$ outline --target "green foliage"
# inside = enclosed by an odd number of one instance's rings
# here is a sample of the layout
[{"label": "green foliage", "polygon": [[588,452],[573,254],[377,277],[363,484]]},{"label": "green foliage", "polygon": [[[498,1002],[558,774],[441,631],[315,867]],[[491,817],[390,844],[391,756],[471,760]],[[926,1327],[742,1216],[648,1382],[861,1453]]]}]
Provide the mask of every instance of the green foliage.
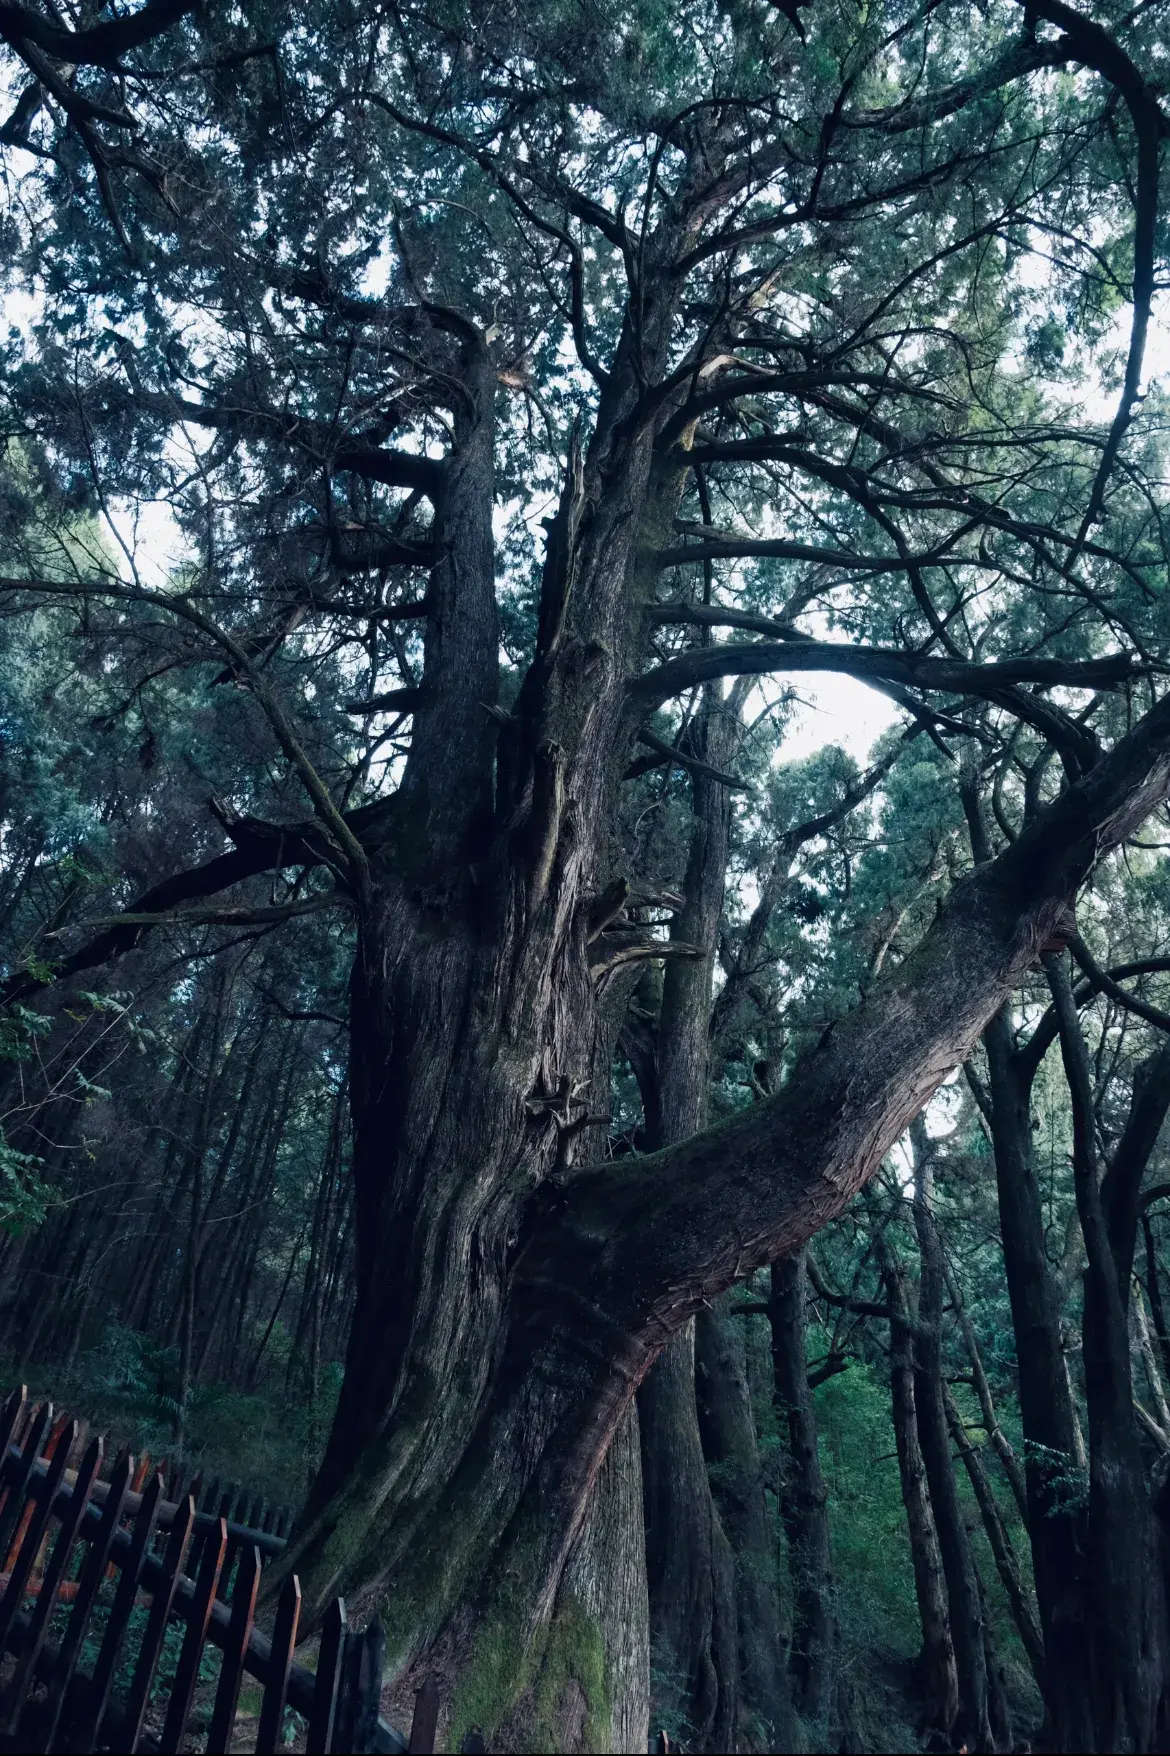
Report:
[{"label": "green foliage", "polygon": [[[40,1156],[13,1148],[0,1129],[0,1229],[14,1236],[41,1224],[54,1198],[53,1188],[39,1175],[43,1162]],[[0,1062],[27,1062],[32,1058],[37,1041],[51,1030],[53,1020],[17,1004],[0,1021]]]},{"label": "green foliage", "polygon": [[828,1380],[816,1393],[817,1417],[821,1435],[821,1460],[829,1495],[842,1665],[852,1672],[876,1651],[904,1661],[914,1658],[920,1638],[897,1462],[893,1444],[888,1392],[872,1368],[860,1363]]},{"label": "green foliage", "polygon": [[0,1137],[0,1229],[17,1236],[28,1228],[40,1225],[54,1199],[54,1190],[37,1174],[41,1161],[36,1156],[16,1151]]}]

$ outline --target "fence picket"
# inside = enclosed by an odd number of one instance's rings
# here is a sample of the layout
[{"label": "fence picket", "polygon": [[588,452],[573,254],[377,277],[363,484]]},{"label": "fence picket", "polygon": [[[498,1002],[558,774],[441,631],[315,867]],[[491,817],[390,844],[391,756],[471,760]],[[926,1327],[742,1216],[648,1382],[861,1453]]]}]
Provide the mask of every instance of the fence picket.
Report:
[{"label": "fence picket", "polygon": [[18,1459],[14,1464],[9,1480],[10,1493],[0,1514],[0,1555],[8,1555],[12,1532],[21,1520],[25,1505],[28,1483],[40,1455],[41,1444],[52,1416],[52,1403],[46,1402],[35,1407]]},{"label": "fence picket", "polygon": [[83,1712],[80,1716],[75,1748],[88,1751],[95,1743],[107,1702],[115,1668],[137,1593],[139,1577],[155,1530],[163,1485],[161,1476],[155,1475],[145,1488],[134,1524],[130,1551],[123,1565]]},{"label": "fence picket", "polygon": [[257,1756],[273,1756],[282,1746],[283,1713],[287,1696],[289,1672],[295,1646],[301,1603],[301,1595],[299,1582],[295,1575],[286,1580],[279,1597],[271,1644],[270,1669],[262,1704],[256,1746]]},{"label": "fence picket", "polygon": [[427,1674],[417,1692],[408,1747],[411,1756],[428,1756],[434,1749],[439,1707],[439,1693],[437,1681],[433,1674]]},{"label": "fence picket", "polygon": [[166,1627],[195,1513],[193,1502],[188,1498],[185,1506],[177,1510],[172,1524],[162,1562],[162,1575],[152,1593],[151,1607],[128,1698],[129,1751],[137,1751],[151,1686],[161,1653]]},{"label": "fence picket", "polygon": [[[63,1512],[51,1559],[42,1576],[39,1599],[31,1621],[28,1644],[19,1658],[6,1692],[7,1716],[4,1729],[11,1735],[16,1732],[26,1692],[47,1634],[58,1591],[77,1539],[77,1535],[104,1453],[104,1441],[99,1437],[94,1439],[87,1450],[71,1490],[68,1504]],[[51,1508],[54,1492],[51,1474],[44,1484],[45,1506]]]},{"label": "fence picket", "polygon": [[[161,1752],[178,1752],[189,1714],[227,1545],[226,1523],[221,1519],[217,1533],[205,1540],[196,1586],[159,1746]],[[193,1516],[194,1499],[189,1498]]]},{"label": "fence picket", "polygon": [[224,1646],[220,1674],[206,1749],[211,1752],[226,1751],[229,1747],[244,1670],[244,1659],[251,1633],[261,1570],[260,1550],[253,1545],[241,1552],[232,1599],[230,1624]]},{"label": "fence picket", "polygon": [[54,1449],[39,1500],[31,1499],[26,1515],[19,1520],[20,1540],[10,1556],[7,1586],[0,1601],[0,1651],[8,1636],[15,1616],[20,1607],[50,1519],[52,1502],[65,1473],[75,1422],[62,1427],[59,1422],[54,1432]]},{"label": "fence picket", "polygon": [[108,1487],[107,1496],[82,1569],[77,1595],[49,1682],[50,1715],[45,1737],[38,1747],[44,1751],[52,1751],[65,1706],[67,1696],[88,1626],[96,1605],[108,1557],[119,1526],[134,1467],[133,1455],[124,1452],[119,1459]]},{"label": "fence picket", "polygon": [[[7,1464],[9,1449],[16,1441],[23,1427],[27,1409],[27,1387],[22,1384],[15,1389],[6,1401],[0,1419],[0,1463]],[[0,1489],[0,1516],[2,1516],[10,1492],[5,1476],[5,1483]]]},{"label": "fence picket", "polygon": [[337,1597],[326,1613],[322,1627],[316,1673],[313,1705],[307,1728],[306,1743],[306,1756],[324,1756],[332,1749],[347,1631],[344,1601]]}]

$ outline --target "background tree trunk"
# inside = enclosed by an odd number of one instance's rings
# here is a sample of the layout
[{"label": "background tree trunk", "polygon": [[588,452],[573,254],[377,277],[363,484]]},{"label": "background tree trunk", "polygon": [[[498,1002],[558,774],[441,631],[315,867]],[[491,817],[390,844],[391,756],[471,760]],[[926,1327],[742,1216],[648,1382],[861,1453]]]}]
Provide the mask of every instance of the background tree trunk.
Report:
[{"label": "background tree trunk", "polygon": [[1016,1350],[1019,1404],[1024,1434],[1028,1521],[1039,1616],[1044,1640],[1049,1732],[1057,1749],[1089,1748],[1093,1739],[1087,1606],[1084,1594],[1085,1509],[1079,1479],[1075,1426],[1054,1287],[1045,1247],[1043,1211],[1033,1157],[1030,1101],[1036,1057],[1015,1051],[1006,1007],[989,1022],[983,1037],[988,1063],[989,1117],[995,1162],[1003,1253]]},{"label": "background tree trunk", "polygon": [[[694,1749],[735,1748],[740,1707],[740,1668],[735,1558],[711,1491],[696,1405],[696,1328],[693,1322],[667,1345],[638,1396],[643,1453],[652,1654],[664,1701],[671,1699]],[[705,1126],[710,1075],[709,1030],[716,939],[723,907],[730,807],[726,788],[706,776],[692,777],[693,813],[682,909],[676,917],[671,935],[700,954],[667,964],[657,1035],[656,1082],[662,1146],[686,1139]],[[724,770],[735,744],[736,714],[709,686],[690,743],[696,757]],[[739,1517],[736,1530],[745,1537],[753,1527]]]},{"label": "background tree trunk", "polygon": [[917,1428],[946,1583],[959,1693],[955,1735],[972,1750],[985,1751],[995,1748],[989,1720],[985,1641],[979,1582],[960,1507],[950,1451],[941,1354],[941,1322],[945,1285],[940,1244],[933,1219],[931,1149],[924,1123],[919,1118],[912,1127],[915,1168],[914,1218],[921,1259],[920,1296],[914,1342],[914,1379]]},{"label": "background tree trunk", "polygon": [[808,1381],[806,1331],[807,1254],[804,1248],[772,1265],[768,1316],[771,1328],[775,1407],[781,1430],[787,1432],[787,1455],[783,1468],[781,1502],[794,1595],[794,1623],[791,1668],[797,1709],[819,1739],[826,1736],[833,1692],[834,1598],[826,1490],[820,1466],[815,1405]]},{"label": "background tree trunk", "polygon": [[880,1229],[876,1231],[876,1252],[889,1303],[892,1416],[923,1642],[918,1668],[923,1700],[923,1724],[927,1731],[949,1736],[958,1714],[959,1690],[944,1573],[919,1437],[915,1393],[914,1358],[914,1323],[907,1298],[904,1272],[895,1259]]},{"label": "background tree trunk", "polygon": [[797,1733],[787,1667],[790,1637],[783,1623],[778,1591],[776,1542],[768,1517],[761,1460],[749,1384],[743,1325],[724,1300],[695,1318],[696,1382],[700,1435],[711,1478],[713,1499],[734,1557],[739,1664],[740,1748],[774,1751],[796,1748]]}]

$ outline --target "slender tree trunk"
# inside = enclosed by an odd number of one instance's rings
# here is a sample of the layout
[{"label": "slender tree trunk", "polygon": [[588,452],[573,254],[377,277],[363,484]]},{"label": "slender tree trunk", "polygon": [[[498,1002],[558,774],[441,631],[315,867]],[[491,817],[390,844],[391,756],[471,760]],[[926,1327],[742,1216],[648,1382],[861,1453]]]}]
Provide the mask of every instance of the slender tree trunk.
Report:
[{"label": "slender tree trunk", "polygon": [[[651,1646],[658,1692],[673,1708],[686,1741],[701,1750],[736,1747],[739,1709],[739,1670],[734,1559],[711,1492],[696,1406],[695,1327],[693,1322],[667,1345],[638,1394],[646,1517]],[[729,808],[724,787],[696,776],[684,905],[671,931],[676,940],[697,947],[700,957],[674,961],[666,968],[656,1043],[656,1104],[661,1134],[654,1147],[687,1139],[705,1124],[710,1073],[708,1037],[714,952],[723,899]],[[731,744],[713,718],[724,710],[714,690],[707,690],[696,739],[705,758]]]},{"label": "slender tree trunk", "polygon": [[827,1492],[820,1467],[815,1403],[808,1382],[806,1332],[807,1259],[805,1249],[772,1265],[768,1315],[771,1328],[775,1407],[778,1422],[788,1441],[782,1479],[781,1502],[794,1595],[792,1672],[797,1710],[815,1729],[814,1736],[826,1736],[833,1692],[835,1614]]},{"label": "slender tree trunk", "polygon": [[1146,1284],[1154,1330],[1162,1363],[1163,1377],[1170,1383],[1170,1330],[1168,1330],[1162,1293],[1160,1271],[1152,1224],[1148,1212],[1143,1210],[1141,1218],[1145,1250],[1146,1272]]},{"label": "slender tree trunk", "polygon": [[932,1210],[933,1180],[930,1143],[920,1119],[912,1130],[915,1165],[914,1217],[921,1262],[920,1297],[915,1339],[915,1396],[918,1432],[946,1582],[959,1691],[956,1735],[972,1750],[985,1751],[994,1748],[989,1719],[983,1619],[976,1570],[961,1512],[951,1459],[941,1349],[941,1323],[944,1289],[942,1254]]},{"label": "slender tree trunk", "polygon": [[1006,1682],[1003,1669],[996,1654],[986,1593],[981,1576],[976,1568],[976,1577],[984,1637],[984,1659],[987,1677],[988,1701],[988,1714],[994,1748],[999,1751],[1011,1751],[1015,1744]]},{"label": "slender tree trunk", "polygon": [[890,1367],[893,1422],[923,1642],[918,1668],[922,1694],[924,1730],[944,1737],[949,1735],[958,1715],[959,1691],[944,1573],[918,1432],[914,1369],[914,1325],[907,1297],[904,1272],[895,1259],[880,1229],[876,1230],[877,1253],[890,1310]]},{"label": "slender tree trunk", "polygon": [[697,1402],[703,1450],[712,1479],[712,1495],[734,1557],[739,1667],[741,1749],[788,1750],[796,1747],[797,1734],[787,1668],[790,1637],[782,1622],[776,1571],[776,1545],[767,1510],[762,1467],[750,1391],[742,1320],[731,1315],[724,1301],[699,1313],[695,1321]]},{"label": "slender tree trunk", "polygon": [[213,1115],[222,1072],[218,1065],[227,993],[225,976],[221,978],[216,988],[206,1070],[194,1134],[188,1153],[189,1215],[181,1284],[179,1334],[179,1368],[173,1436],[178,1456],[182,1456],[194,1370],[195,1324],[199,1286],[199,1269],[203,1247],[205,1167]]},{"label": "slender tree trunk", "polygon": [[1090,1687],[1090,1655],[1085,1584],[1085,1515],[1078,1463],[1077,1429],[1061,1335],[1055,1286],[1046,1253],[1043,1213],[1033,1157],[1030,1104],[1034,1061],[1015,1050],[1007,1010],[998,1013],[984,1031],[1002,1244],[1016,1351],[1020,1411],[1024,1434],[1028,1524],[1045,1656],[1047,1735],[1056,1750],[1089,1749],[1094,1736]]},{"label": "slender tree trunk", "polygon": [[1026,1525],[1028,1516],[1027,1490],[1023,1471],[999,1422],[991,1389],[974,1329],[966,1310],[961,1289],[944,1252],[943,1263],[947,1289],[953,1310],[962,1332],[972,1368],[973,1383],[980,1406],[985,1431],[1001,1463],[1021,1517]]},{"label": "slender tree trunk", "polygon": [[952,1438],[969,1477],[992,1554],[1023,1646],[1042,1696],[1045,1692],[1043,1641],[1036,1613],[1020,1571],[1016,1555],[977,1447],[971,1442],[949,1390],[945,1394],[946,1414]]},{"label": "slender tree trunk", "polygon": [[1061,1046],[1072,1108],[1074,1185],[1086,1256],[1082,1347],[1089,1426],[1089,1610],[1094,1641],[1092,1676],[1096,1751],[1152,1751],[1167,1683],[1166,1589],[1156,1567],[1158,1547],[1143,1466],[1133,1403],[1128,1308],[1141,1176],[1170,1103],[1170,1052],[1165,1052],[1137,1075],[1128,1123],[1103,1177],[1097,1155],[1095,1110],[1088,1056],[1067,972],[1055,954],[1044,957],[1059,1023]]},{"label": "slender tree trunk", "polygon": [[696,1413],[695,1326],[693,1320],[663,1351],[638,1398],[650,1613],[653,1712],[670,1733],[698,1750],[733,1748],[738,1706],[734,1559],[711,1495]]}]

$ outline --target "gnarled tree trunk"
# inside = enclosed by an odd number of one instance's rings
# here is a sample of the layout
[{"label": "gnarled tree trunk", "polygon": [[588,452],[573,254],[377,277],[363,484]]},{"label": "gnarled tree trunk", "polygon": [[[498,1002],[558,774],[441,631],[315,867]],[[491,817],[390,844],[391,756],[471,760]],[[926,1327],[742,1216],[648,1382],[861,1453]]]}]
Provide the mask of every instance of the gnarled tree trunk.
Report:
[{"label": "gnarled tree trunk", "polygon": [[[687,242],[686,227],[645,252],[637,345],[624,333],[602,393],[588,453],[573,457],[545,565],[535,656],[510,715],[492,717],[498,636],[491,568],[491,387],[480,336],[465,321],[438,314],[457,334],[462,382],[453,456],[436,502],[437,554],[414,738],[401,792],[377,810],[376,852],[322,802],[322,859],[346,841],[359,933],[351,990],[355,1306],[343,1389],[324,1461],[282,1568],[301,1573],[309,1624],[339,1588],[357,1610],[382,1597],[393,1662],[402,1665],[442,1646],[458,1679],[455,1707],[494,1734],[548,1661],[560,1587],[612,1440],[656,1357],[702,1306],[757,1268],[797,1248],[856,1193],[1066,918],[1069,899],[1097,859],[1142,820],[1170,786],[1170,705],[1159,706],[998,858],[958,885],[920,946],[823,1037],[779,1094],[647,1157],[580,1167],[580,1122],[605,1105],[592,1080],[599,992],[623,959],[681,954],[617,923],[605,902],[614,793],[640,723],[674,683],[642,674],[649,553],[670,529],[687,463],[686,436],[654,450],[663,411],[646,413],[644,386],[662,379],[678,282],[669,268]],[[612,1700],[615,1658],[587,1606],[560,1665],[601,1675]]]}]

